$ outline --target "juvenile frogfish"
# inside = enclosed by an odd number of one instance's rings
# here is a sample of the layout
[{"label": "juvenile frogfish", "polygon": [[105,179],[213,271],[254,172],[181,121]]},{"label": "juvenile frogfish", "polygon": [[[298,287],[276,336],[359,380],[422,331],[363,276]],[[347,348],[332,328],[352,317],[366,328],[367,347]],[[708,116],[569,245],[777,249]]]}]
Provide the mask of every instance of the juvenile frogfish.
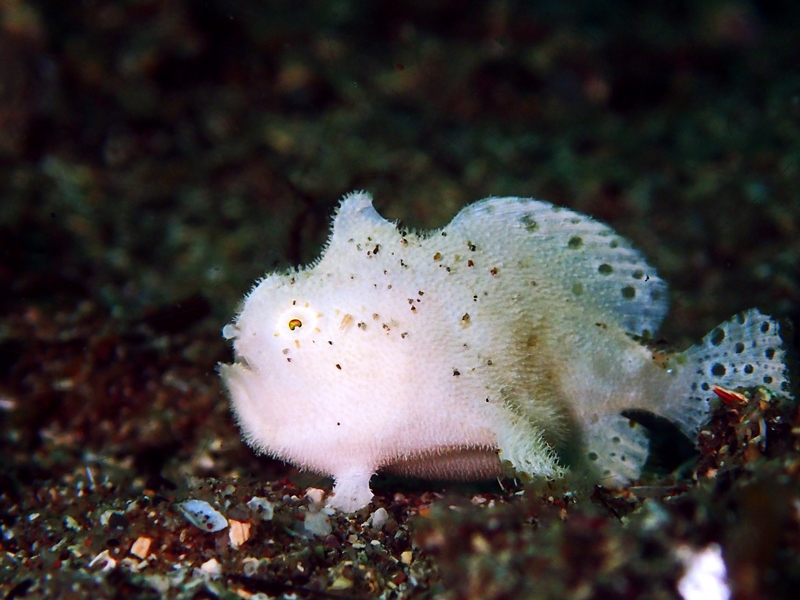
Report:
[{"label": "juvenile frogfish", "polygon": [[522,476],[559,478],[570,469],[583,469],[598,482],[623,484],[638,478],[648,455],[648,432],[621,414],[628,409],[642,409],[670,420],[693,441],[710,416],[713,387],[761,386],[788,396],[785,350],[776,321],[753,308],[718,326],[693,348],[671,355],[656,354],[641,341],[655,335],[668,307],[667,285],[632,245],[608,226],[579,213],[536,200],[516,197],[490,197],[466,207],[444,228],[423,232],[405,230],[379,216],[368,193],[355,191],[341,200],[323,255],[311,265],[265,276],[247,295],[240,312],[222,334],[233,343],[235,362],[219,369],[245,440],[256,450],[335,480],[330,506],[348,512],[365,507],[371,499],[370,477],[381,470],[425,478],[475,480],[512,472]]}]

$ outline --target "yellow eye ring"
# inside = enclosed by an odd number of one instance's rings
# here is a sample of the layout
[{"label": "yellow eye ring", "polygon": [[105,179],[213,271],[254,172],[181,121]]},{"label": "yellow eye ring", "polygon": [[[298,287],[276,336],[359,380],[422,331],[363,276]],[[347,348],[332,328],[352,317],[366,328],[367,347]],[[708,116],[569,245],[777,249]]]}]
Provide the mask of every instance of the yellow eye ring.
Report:
[{"label": "yellow eye ring", "polygon": [[299,305],[295,300],[292,304],[279,313],[275,322],[275,334],[278,336],[285,336],[296,341],[303,339],[319,331],[318,324],[321,315],[307,305]]}]

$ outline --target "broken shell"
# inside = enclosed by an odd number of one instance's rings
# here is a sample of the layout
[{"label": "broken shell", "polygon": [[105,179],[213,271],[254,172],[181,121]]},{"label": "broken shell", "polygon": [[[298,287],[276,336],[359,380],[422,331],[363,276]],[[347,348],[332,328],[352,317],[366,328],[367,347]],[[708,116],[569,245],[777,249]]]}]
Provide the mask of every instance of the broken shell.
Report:
[{"label": "broken shell", "polygon": [[143,560],[149,555],[150,549],[152,543],[152,539],[148,537],[142,536],[135,540],[130,549],[130,554],[131,554]]},{"label": "broken shell", "polygon": [[205,532],[217,532],[227,527],[228,523],[227,519],[207,502],[200,500],[188,500],[178,504],[179,508],[189,522]]},{"label": "broken shell", "polygon": [[253,512],[260,517],[261,520],[266,521],[272,520],[274,513],[273,505],[265,498],[256,496],[247,502],[246,506]]},{"label": "broken shell", "polygon": [[251,534],[251,523],[234,520],[230,520],[229,538],[231,547],[236,549],[249,539]]}]

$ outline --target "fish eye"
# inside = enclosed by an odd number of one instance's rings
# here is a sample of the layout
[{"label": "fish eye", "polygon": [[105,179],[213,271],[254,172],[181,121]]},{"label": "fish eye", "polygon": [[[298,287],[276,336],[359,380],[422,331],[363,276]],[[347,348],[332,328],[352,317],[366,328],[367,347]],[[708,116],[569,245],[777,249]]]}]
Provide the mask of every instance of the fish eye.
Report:
[{"label": "fish eye", "polygon": [[275,323],[275,335],[280,336],[287,336],[291,339],[298,340],[305,338],[319,331],[320,318],[322,315],[306,303],[297,300],[278,313]]}]

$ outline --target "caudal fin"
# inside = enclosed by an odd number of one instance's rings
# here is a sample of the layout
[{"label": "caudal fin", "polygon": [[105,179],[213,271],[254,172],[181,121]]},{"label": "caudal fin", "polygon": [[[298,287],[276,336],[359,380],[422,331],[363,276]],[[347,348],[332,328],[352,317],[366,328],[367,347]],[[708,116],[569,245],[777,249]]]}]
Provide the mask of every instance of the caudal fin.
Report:
[{"label": "caudal fin", "polygon": [[695,440],[700,430],[710,418],[710,399],[715,397],[712,388],[713,384],[725,388],[764,386],[771,391],[789,397],[790,393],[787,368],[785,364],[785,345],[780,335],[780,326],[774,319],[761,313],[756,309],[750,309],[723,323],[706,335],[700,343],[671,359],[669,367],[674,367],[676,377],[667,394],[665,416],[673,420],[690,439]]}]

